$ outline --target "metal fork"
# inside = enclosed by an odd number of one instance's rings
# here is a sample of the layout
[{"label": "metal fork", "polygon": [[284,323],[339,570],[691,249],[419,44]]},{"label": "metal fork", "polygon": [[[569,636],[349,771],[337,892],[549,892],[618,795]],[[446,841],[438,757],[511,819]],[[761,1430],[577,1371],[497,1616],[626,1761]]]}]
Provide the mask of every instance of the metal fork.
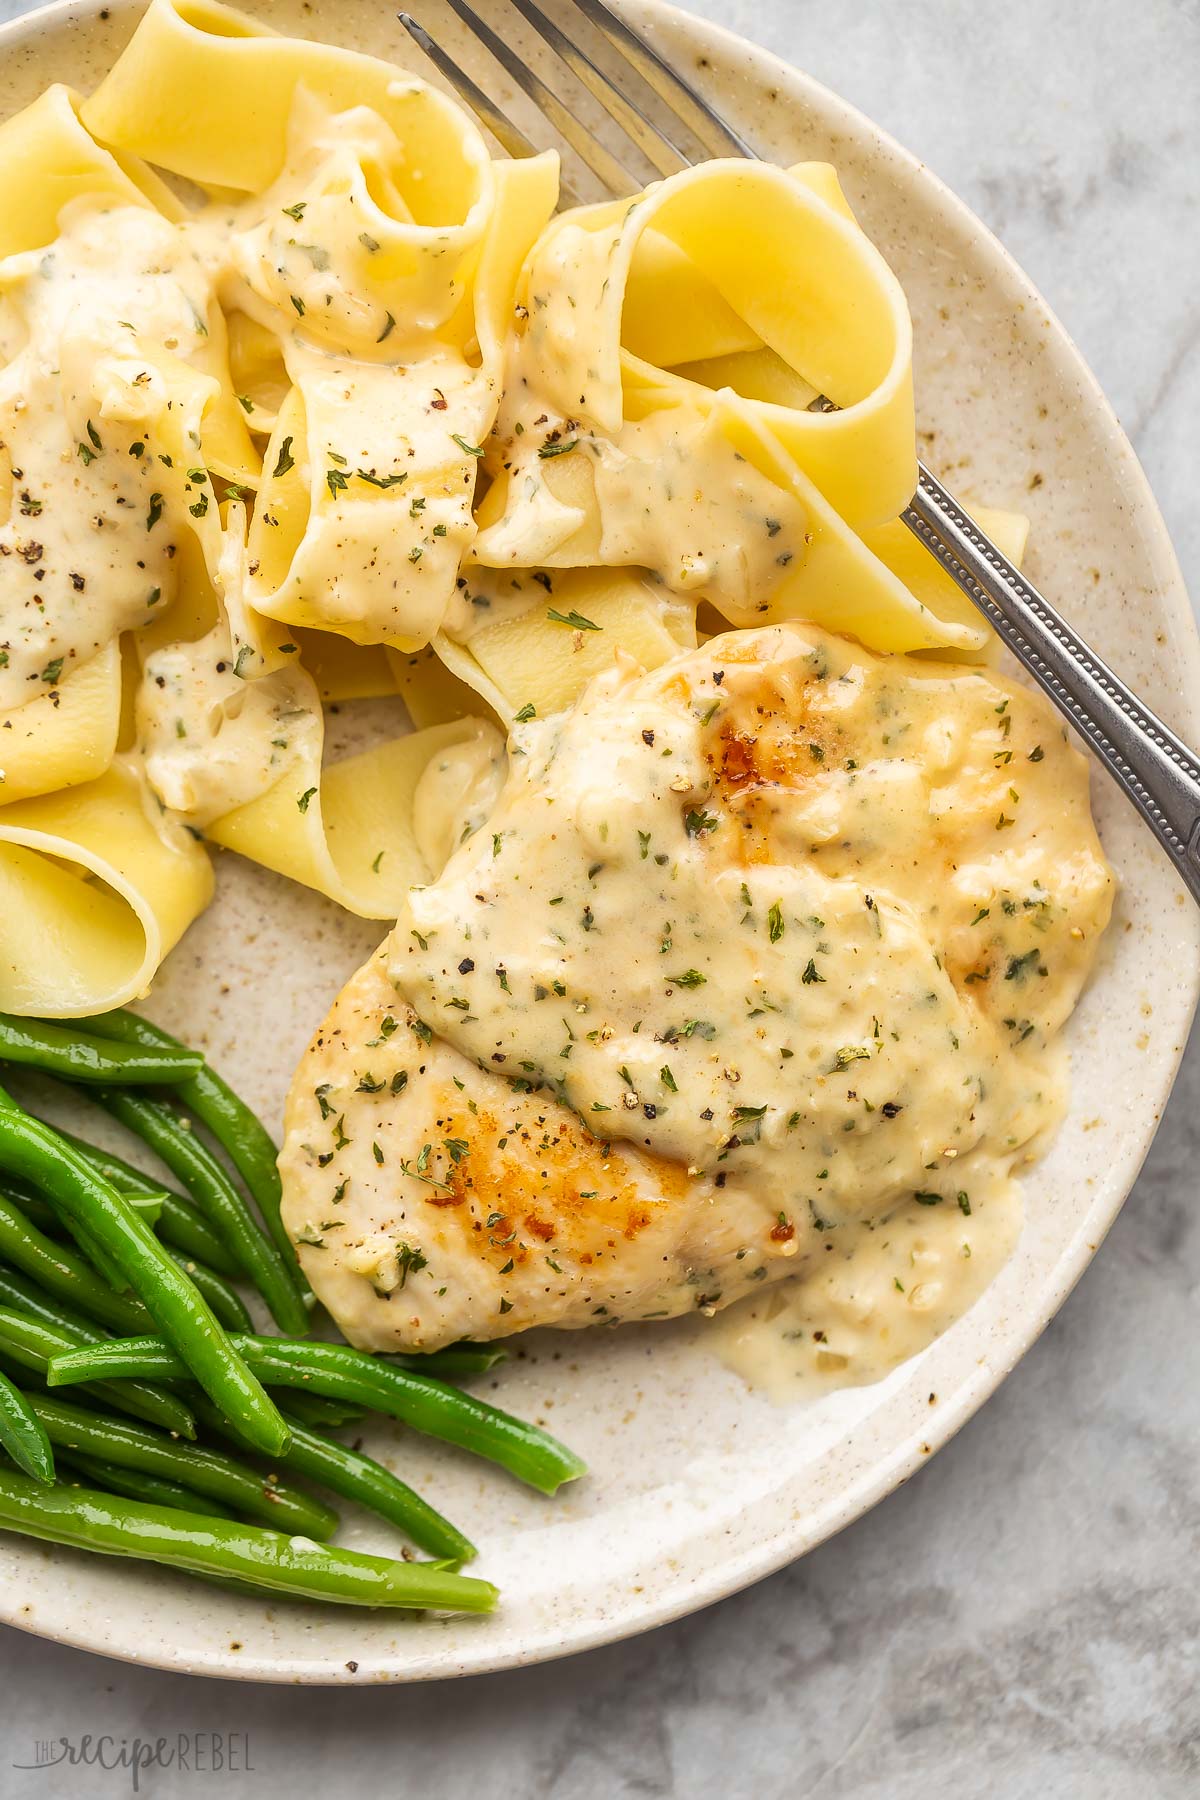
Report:
[{"label": "metal fork", "polygon": [[[1035,587],[1013,567],[922,462],[917,491],[902,517],[1091,748],[1141,814],[1168,855],[1193,899],[1200,905],[1200,759],[1116,676]],[[570,9],[575,35],[531,0],[510,0],[517,13],[610,118],[623,148],[618,157],[465,0],[447,0],[453,11],[614,197],[628,194],[652,180],[713,156],[757,159],[757,152],[655,49],[602,0],[553,0],[559,19]],[[414,19],[401,12],[400,20],[422,50],[511,156],[534,155],[537,148],[513,120]],[[619,57],[620,87],[601,64]],[[818,400],[813,408],[832,409],[831,401]],[[587,34],[592,53],[578,40]]]}]

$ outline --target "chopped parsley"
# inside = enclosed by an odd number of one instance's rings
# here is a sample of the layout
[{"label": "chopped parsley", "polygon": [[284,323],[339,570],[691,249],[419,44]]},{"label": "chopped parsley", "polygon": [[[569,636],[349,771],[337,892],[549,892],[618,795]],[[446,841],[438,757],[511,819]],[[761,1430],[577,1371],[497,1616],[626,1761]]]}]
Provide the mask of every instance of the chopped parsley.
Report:
[{"label": "chopped parsley", "polygon": [[404,1242],[397,1245],[396,1256],[400,1272],[399,1289],[404,1289],[410,1274],[415,1274],[428,1267],[428,1260],[419,1248],[415,1248]]},{"label": "chopped parsley", "polygon": [[603,628],[573,609],[566,614],[552,608],[547,611],[547,619],[552,622],[563,624],[578,630],[599,631]]}]

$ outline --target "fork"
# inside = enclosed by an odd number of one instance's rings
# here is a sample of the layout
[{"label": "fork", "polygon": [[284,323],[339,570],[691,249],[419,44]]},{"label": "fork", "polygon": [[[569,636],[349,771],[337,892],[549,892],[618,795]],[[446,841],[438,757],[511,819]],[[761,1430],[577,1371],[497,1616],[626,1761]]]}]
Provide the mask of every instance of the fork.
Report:
[{"label": "fork", "polygon": [[[920,462],[918,488],[901,518],[956,583],[1095,754],[1148,824],[1192,897],[1200,905],[1200,759],[1120,680],[1028,579],[1015,570],[929,469]],[[753,147],[604,0],[553,0],[560,19],[570,10],[577,33],[549,18],[535,0],[509,0],[513,8],[611,120],[623,144],[620,157],[587,126],[575,108],[550,86],[463,0],[446,0],[460,21],[536,106],[613,197],[626,195],[651,181],[714,156],[759,159]],[[538,149],[519,126],[419,23],[403,12],[399,20],[432,63],[511,156],[534,156]],[[580,29],[591,34],[595,51],[620,58],[621,87],[577,39]],[[834,410],[833,403],[821,396],[812,409]]]}]

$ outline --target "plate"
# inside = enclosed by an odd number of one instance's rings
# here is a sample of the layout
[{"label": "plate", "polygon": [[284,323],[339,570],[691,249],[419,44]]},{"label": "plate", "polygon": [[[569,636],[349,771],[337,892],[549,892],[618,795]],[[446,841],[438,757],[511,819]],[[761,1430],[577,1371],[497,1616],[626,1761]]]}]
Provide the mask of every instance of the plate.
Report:
[{"label": "plate", "polygon": [[[380,1433],[371,1444],[484,1546],[478,1570],[502,1586],[502,1607],[491,1619],[434,1621],[236,1598],[178,1575],[0,1536],[0,1618],[27,1630],[101,1653],[179,1670],[268,1681],[332,1683],[436,1678],[531,1663],[616,1640],[704,1606],[787,1564],[880,1501],[972,1415],[1046,1326],[1096,1251],[1137,1175],[1169,1094],[1200,985],[1200,922],[1160,852],[1103,776],[1094,777],[1098,822],[1123,888],[1099,968],[1069,1028],[1073,1102],[1063,1132],[1026,1181],[1027,1222],[1015,1256],[977,1305],[939,1341],[880,1384],[781,1409],[724,1371],[690,1325],[531,1337],[479,1390],[550,1426],[587,1457],[593,1474],[549,1503],[441,1447]],[[729,34],[647,0],[628,0],[624,12],[772,158],[833,160],[863,223],[903,280],[916,322],[918,407],[924,457],[963,494],[1026,510],[1033,520],[1030,572],[1089,639],[1184,737],[1200,741],[1200,644],[1165,529],[1129,444],[1083,361],[1035,289],[975,217],[928,172],[861,115],[807,77]],[[220,859],[218,899],[167,963],[148,1010],[198,1044],[271,1120],[278,1120],[289,1073],[326,1006],[380,933],[231,855]],[[139,9],[125,0],[73,2],[18,19],[0,32],[6,110],[23,106],[53,79],[90,88],[124,45]],[[407,41],[392,9],[262,0],[249,8],[277,27],[406,61]],[[347,1515],[342,1538],[358,1548],[384,1548],[387,1528]]]}]

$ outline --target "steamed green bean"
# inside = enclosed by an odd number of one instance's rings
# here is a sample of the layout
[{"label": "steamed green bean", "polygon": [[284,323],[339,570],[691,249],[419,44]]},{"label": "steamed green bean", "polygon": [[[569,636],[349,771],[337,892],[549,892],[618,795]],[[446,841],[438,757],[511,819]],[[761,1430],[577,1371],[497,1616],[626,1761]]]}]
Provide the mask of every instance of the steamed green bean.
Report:
[{"label": "steamed green bean", "polygon": [[59,1486],[46,1490],[28,1477],[0,1469],[0,1528],[87,1550],[139,1558],[310,1599],[356,1605],[476,1612],[492,1611],[498,1594],[490,1583],[449,1571],[438,1563],[396,1561],[311,1542],[303,1537],[128,1500],[97,1491]]},{"label": "steamed green bean", "polygon": [[[88,1396],[187,1440],[195,1439],[195,1416],[179,1396],[143,1380],[88,1383]],[[88,1341],[62,1324],[50,1324],[5,1307],[0,1309],[0,1351],[7,1360],[44,1378],[50,1361]]]},{"label": "steamed green bean", "polygon": [[318,1538],[328,1537],[337,1524],[337,1515],[316,1498],[256,1472],[223,1453],[195,1444],[181,1445],[169,1435],[146,1425],[80,1408],[51,1396],[29,1393],[25,1396],[43,1425],[52,1443],[117,1464],[160,1475],[210,1496],[239,1513],[266,1520],[278,1527]]},{"label": "steamed green bean", "polygon": [[22,1112],[0,1087],[0,1168],[43,1186],[59,1210],[81,1222],[125,1273],[159,1328],[199,1383],[223,1412],[237,1418],[248,1440],[268,1454],[278,1453],[287,1443],[287,1428],[280,1413],[238,1353],[196,1287],[116,1190],[50,1128]]},{"label": "steamed green bean", "polygon": [[[394,1366],[346,1346],[235,1333],[233,1343],[266,1385],[291,1387],[357,1403],[400,1420],[413,1429],[491,1460],[543,1493],[554,1494],[561,1484],[585,1473],[583,1461],[547,1433],[441,1381]],[[83,1348],[54,1359],[47,1372],[52,1388],[78,1380],[132,1376],[172,1379],[184,1373],[177,1355],[159,1338],[136,1338]]]},{"label": "steamed green bean", "polygon": [[[255,1201],[300,1297],[311,1303],[311,1292],[295,1258],[295,1251],[280,1216],[281,1186],[276,1159],[277,1147],[259,1118],[233,1089],[208,1065],[177,1086],[178,1098],[202,1122],[229,1155]],[[180,1049],[184,1047],[171,1034],[137,1014],[121,1009],[92,1018],[85,1023],[99,1035],[109,1036],[150,1049]]]},{"label": "steamed green bean", "polygon": [[89,1033],[74,1021],[67,1025],[0,1013],[0,1060],[37,1068],[75,1082],[92,1082],[171,1085],[195,1075],[203,1065],[203,1057],[180,1046],[144,1046],[110,1042],[105,1036]]},{"label": "steamed green bean", "polygon": [[122,1123],[142,1138],[186,1188],[242,1270],[263,1297],[281,1330],[305,1332],[309,1317],[276,1247],[256,1224],[243,1197],[211,1151],[172,1109],[148,1097],[114,1089],[101,1091],[102,1104]]}]

